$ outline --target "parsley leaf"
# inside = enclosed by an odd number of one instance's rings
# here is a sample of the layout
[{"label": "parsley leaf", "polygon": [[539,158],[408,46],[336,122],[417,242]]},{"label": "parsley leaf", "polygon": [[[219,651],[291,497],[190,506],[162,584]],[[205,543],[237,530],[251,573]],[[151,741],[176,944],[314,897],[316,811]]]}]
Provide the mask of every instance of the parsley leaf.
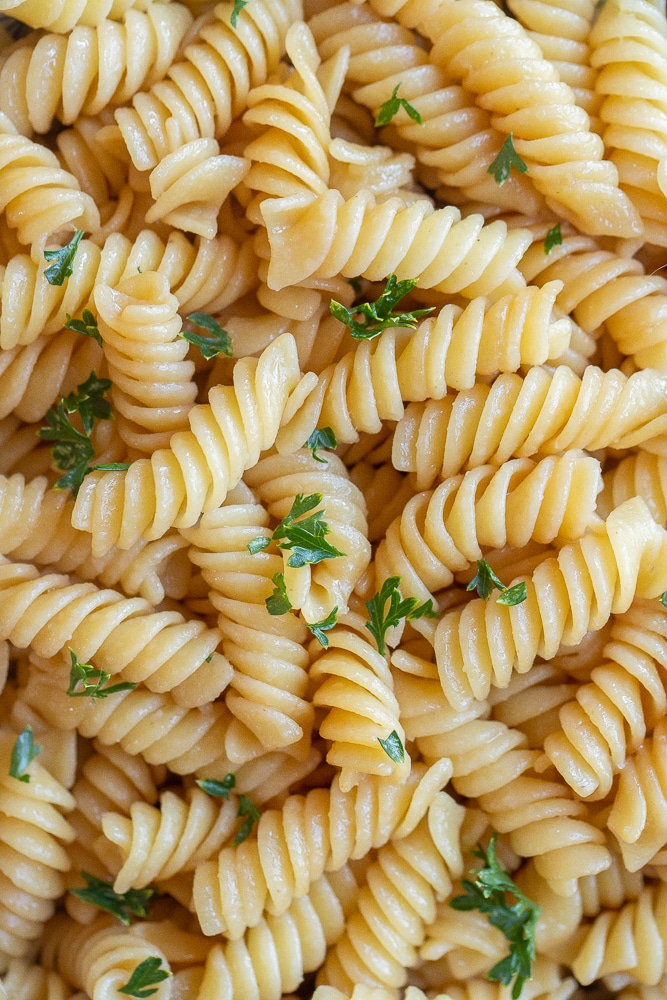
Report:
[{"label": "parsley leaf", "polygon": [[111,420],[112,412],[110,403],[104,398],[104,394],[110,389],[112,384],[110,380],[98,378],[93,370],[86,381],[77,386],[77,391],[69,394],[62,399],[65,408],[68,413],[78,412],[81,417],[83,427],[86,434],[90,434],[93,428],[95,420]]},{"label": "parsley leaf", "polygon": [[26,772],[27,766],[42,752],[42,747],[34,743],[33,731],[31,726],[27,725],[17,738],[14,744],[10,760],[10,764],[9,775],[24,783],[29,783],[30,777]]},{"label": "parsley leaf", "polygon": [[180,336],[187,341],[200,349],[202,356],[206,359],[210,359],[221,353],[232,356],[233,352],[231,339],[229,335],[211,315],[203,312],[195,312],[187,316],[187,319],[197,326],[208,331],[211,336],[204,336],[185,330],[181,331]]},{"label": "parsley leaf", "polygon": [[394,89],[390,98],[380,106],[378,113],[375,119],[375,126],[380,127],[388,124],[402,107],[411,119],[420,125],[424,125],[422,117],[418,110],[404,98],[398,98],[397,95],[401,83],[399,82]]},{"label": "parsley leaf", "polygon": [[[396,274],[390,274],[384,290],[374,303],[363,303],[349,310],[338,301],[330,300],[330,313],[349,327],[353,338],[358,339],[372,339],[388,328],[402,327],[415,328],[419,318],[433,311],[435,306],[404,313],[392,313],[394,306],[412,290],[417,283],[415,279],[408,279],[397,281]],[[361,322],[354,320],[354,315],[362,315]]]},{"label": "parsley leaf", "polygon": [[162,961],[160,957],[152,956],[143,961],[136,967],[127,983],[122,987],[117,988],[118,992],[134,997],[143,999],[157,993],[157,989],[147,989],[152,985],[160,983],[172,975],[169,971],[160,968]]},{"label": "parsley leaf", "polygon": [[234,7],[231,16],[230,20],[232,27],[236,28],[238,24],[238,19],[240,14],[243,9],[247,4],[250,0],[234,0]]},{"label": "parsley leaf", "polygon": [[233,841],[233,846],[237,846],[247,839],[250,834],[255,823],[259,821],[261,817],[261,812],[246,795],[241,795],[239,799],[239,805],[237,815],[239,818],[246,817],[239,829]]},{"label": "parsley leaf", "polygon": [[663,606],[663,607],[667,608],[667,591],[664,591],[660,596],[660,601]]},{"label": "parsley leaf", "polygon": [[[302,494],[297,495],[288,514],[283,518],[274,531],[270,539],[260,536],[253,539],[246,546],[253,555],[268,546],[271,541],[277,541],[279,548],[293,551],[287,565],[293,568],[298,568],[307,564],[317,564],[325,559],[346,555],[325,540],[324,536],[331,531],[323,519],[324,509],[315,512],[308,517],[302,517],[322,502],[322,494],[317,493],[306,496]],[[281,614],[286,612],[271,612]]]},{"label": "parsley leaf", "polygon": [[45,261],[55,261],[44,272],[45,279],[52,285],[62,286],[66,278],[73,274],[73,263],[79,243],[84,234],[84,230],[76,230],[75,234],[67,245],[57,250],[44,250]]},{"label": "parsley leaf", "polygon": [[208,794],[214,797],[218,797],[229,800],[230,791],[234,789],[236,784],[236,779],[234,774],[229,772],[222,781],[214,779],[197,779],[196,782],[199,787]]},{"label": "parsley leaf", "polygon": [[362,280],[361,276],[355,276],[347,279],[348,284],[352,287],[356,294],[360,293],[362,289]]},{"label": "parsley leaf", "polygon": [[329,644],[328,638],[325,633],[336,625],[337,619],[338,606],[335,606],[328,616],[320,622],[311,623],[305,622],[306,626],[323,647],[327,648]]},{"label": "parsley leaf", "polygon": [[405,752],[403,744],[397,732],[394,729],[385,740],[378,737],[378,741],[382,748],[392,761],[399,763],[403,763],[405,758]]},{"label": "parsley leaf", "polygon": [[[90,697],[95,699],[104,698],[111,694],[135,689],[137,685],[132,682],[123,682],[109,686],[105,686],[110,679],[110,674],[89,664],[80,663],[75,652],[70,647],[71,665],[69,685],[66,693],[71,697]],[[82,683],[82,688],[77,690],[78,683]]]},{"label": "parsley leaf", "polygon": [[553,247],[562,244],[563,240],[561,230],[561,223],[559,222],[547,232],[544,242],[544,251],[545,255],[548,255]]},{"label": "parsley leaf", "polygon": [[[476,881],[462,880],[465,894],[450,900],[450,906],[461,911],[478,910],[487,915],[490,923],[502,931],[509,943],[509,954],[489,971],[487,978],[501,981],[505,986],[516,976],[512,989],[512,1000],[518,1000],[525,982],[531,978],[531,964],[535,957],[535,930],[542,909],[524,895],[505,870],[499,866],[495,853],[496,834],[493,833],[486,853],[481,847],[473,854],[484,862],[484,867],[471,872],[477,876]],[[510,905],[505,894],[509,893],[518,901]]]},{"label": "parsley leaf", "polygon": [[75,331],[92,338],[101,346],[103,346],[103,342],[98,328],[96,318],[88,309],[83,311],[82,320],[72,319],[69,313],[66,313],[66,319],[65,328]]},{"label": "parsley leaf", "polygon": [[477,572],[466,588],[467,591],[477,590],[479,597],[486,601],[489,597],[494,587],[500,591],[500,595],[495,602],[509,606],[514,606],[524,602],[527,597],[527,587],[525,581],[510,587],[506,587],[494,572],[486,559],[477,560]]},{"label": "parsley leaf", "polygon": [[132,915],[144,918],[148,916],[149,904],[158,891],[152,888],[132,889],[122,894],[116,893],[110,883],[100,879],[86,871],[80,872],[88,887],[84,889],[70,889],[71,894],[82,900],[110,913],[126,926],[130,925]]},{"label": "parsley leaf", "polygon": [[[376,641],[378,650],[382,655],[386,654],[385,636],[388,629],[397,626],[403,618],[407,620],[414,620],[422,617],[437,618],[438,614],[433,608],[432,598],[417,608],[417,599],[412,597],[401,600],[398,588],[402,579],[397,576],[386,579],[379,592],[365,604],[370,616],[365,626],[371,633]],[[389,608],[385,615],[385,607],[389,600]]]},{"label": "parsley leaf", "polygon": [[337,447],[337,440],[333,430],[329,427],[314,430],[303,447],[310,449],[314,459],[320,463],[327,464],[327,460],[318,456],[317,451],[321,448],[328,448],[332,449]]},{"label": "parsley leaf", "polygon": [[276,616],[284,615],[293,608],[287,594],[285,581],[283,573],[277,573],[271,578],[275,586],[273,593],[264,601],[269,614]]},{"label": "parsley leaf", "polygon": [[512,165],[519,173],[526,173],[528,169],[527,165],[522,159],[516,151],[514,147],[511,132],[505,140],[501,149],[498,155],[492,162],[486,172],[493,175],[499,187],[501,186],[508,180]]}]

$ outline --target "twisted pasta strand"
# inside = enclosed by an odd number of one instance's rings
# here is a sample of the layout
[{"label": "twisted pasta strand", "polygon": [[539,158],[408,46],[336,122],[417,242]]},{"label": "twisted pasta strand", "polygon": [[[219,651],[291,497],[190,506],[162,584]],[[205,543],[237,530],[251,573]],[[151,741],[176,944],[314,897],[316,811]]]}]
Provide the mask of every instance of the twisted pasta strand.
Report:
[{"label": "twisted pasta strand", "polygon": [[258,358],[240,358],[233,369],[233,386],[218,386],[209,391],[209,403],[195,405],[187,415],[191,430],[174,433],[168,449],[156,449],[150,459],[137,459],[126,473],[94,472],[87,476],[78,494],[72,520],[73,526],[93,534],[93,555],[102,555],[113,545],[128,549],[142,536],[149,539],[160,537],[172,526],[190,527],[204,511],[215,509],[246,470],[256,463],[262,450],[272,446],[288,406],[300,403],[317,377],[300,376],[294,340],[291,334],[282,334]]},{"label": "twisted pasta strand", "polygon": [[42,967],[25,960],[16,958],[9,961],[5,974],[0,979],[6,990],[5,996],[20,1000],[69,1000],[73,995],[72,990],[61,976],[55,971],[45,971]]},{"label": "twisted pasta strand", "polygon": [[0,11],[11,11],[11,16],[35,28],[49,28],[57,32],[68,32],[78,24],[82,24],[94,26],[107,17],[118,21],[129,9],[146,10],[154,0],[53,0],[47,10],[39,0],[0,0]]},{"label": "twisted pasta strand", "polygon": [[436,628],[434,644],[440,679],[447,698],[455,707],[464,708],[472,698],[485,698],[492,686],[506,687],[514,670],[522,673],[529,670],[538,654],[548,660],[557,654],[560,645],[577,645],[588,631],[598,630],[608,621],[611,614],[626,611],[635,597],[658,597],[665,588],[667,573],[660,564],[667,549],[667,532],[656,525],[642,500],[635,497],[614,510],[601,528],[562,548],[557,558],[545,559],[527,579],[527,598],[523,603],[510,608],[493,601],[474,600],[462,609],[446,613]]},{"label": "twisted pasta strand", "polygon": [[604,488],[600,498],[601,509],[609,510],[633,496],[639,495],[643,498],[656,521],[667,527],[667,457],[647,453],[640,449],[622,460],[618,465],[603,476]]},{"label": "twisted pasta strand", "polygon": [[199,139],[222,138],[232,122],[245,109],[248,92],[263,83],[277,68],[283,53],[285,35],[290,24],[303,16],[301,0],[254,0],[241,11],[235,29],[229,24],[234,4],[220,3],[200,27],[196,37],[186,48],[183,60],[172,64],[167,73],[167,79],[153,84],[148,92],[135,95],[132,108],[117,109],[116,116],[121,135],[137,170],[153,169],[167,156],[186,144]]},{"label": "twisted pasta strand", "polygon": [[21,133],[30,137],[32,132],[47,133],[55,120],[71,125],[80,115],[96,115],[105,108],[126,104],[138,90],[146,89],[165,75],[193,19],[187,8],[179,3],[148,3],[145,14],[134,8],[125,12],[122,21],[100,20],[95,27],[78,26],[69,35],[36,33],[24,39],[11,50],[0,53],[0,110],[7,114]]},{"label": "twisted pasta strand", "polygon": [[406,835],[414,829],[451,773],[449,761],[441,760],[430,769],[415,763],[406,782],[397,786],[375,776],[363,776],[350,792],[344,793],[337,778],[329,789],[313,789],[304,796],[290,795],[282,808],[263,811],[257,827],[257,840],[247,840],[238,847],[223,849],[217,860],[200,865],[195,871],[193,894],[195,910],[204,934],[224,933],[232,940],[238,940],[246,930],[259,922],[265,909],[274,914],[284,913],[294,899],[305,895],[324,871],[337,871],[350,859],[361,857],[371,848]]},{"label": "twisted pasta strand", "polygon": [[514,456],[525,457],[541,453],[556,453],[569,448],[582,448],[592,451],[603,447],[626,448],[641,445],[645,450],[659,454],[665,450],[664,437],[667,413],[661,375],[654,372],[637,372],[628,377],[617,370],[605,372],[588,365],[581,380],[566,366],[559,366],[552,372],[536,367],[529,370],[525,376],[504,373],[487,386],[479,383],[472,388],[436,401],[409,404],[394,434],[392,460],[396,468],[408,472],[417,472],[417,488],[429,487],[436,477],[446,478],[458,474],[463,467],[474,468],[487,463],[499,466]]}]

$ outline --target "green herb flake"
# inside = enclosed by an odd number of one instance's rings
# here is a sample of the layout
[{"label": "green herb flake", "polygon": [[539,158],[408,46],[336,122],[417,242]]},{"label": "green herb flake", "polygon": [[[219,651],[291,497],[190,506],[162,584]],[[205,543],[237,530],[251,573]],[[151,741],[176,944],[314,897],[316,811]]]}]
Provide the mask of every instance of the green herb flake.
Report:
[{"label": "green herb flake", "polygon": [[28,725],[18,736],[13,747],[10,760],[9,776],[14,778],[24,783],[30,783],[30,776],[26,772],[28,766],[42,752],[42,747],[34,743],[32,726]]},{"label": "green herb flake", "polygon": [[86,871],[80,872],[86,883],[86,889],[69,889],[70,893],[85,902],[95,906],[112,914],[125,926],[130,926],[132,916],[144,918],[148,916],[150,903],[157,893],[154,888],[132,889],[122,894],[116,893],[110,883],[100,879]]},{"label": "green herb flake", "polygon": [[403,763],[405,758],[405,751],[404,746],[397,732],[394,729],[385,740],[378,737],[378,741],[382,748],[392,761],[399,763]]},{"label": "green herb flake", "polygon": [[664,591],[660,596],[660,602],[663,606],[663,607],[667,608],[667,591]]},{"label": "green herb flake", "polygon": [[196,782],[199,787],[208,794],[212,796],[229,800],[230,791],[234,789],[236,784],[236,779],[234,774],[229,772],[222,781],[215,779],[197,779]]},{"label": "green herb flake", "polygon": [[[434,311],[435,306],[403,313],[393,313],[394,306],[416,286],[416,279],[407,279],[398,281],[395,274],[390,274],[384,290],[375,302],[356,305],[350,310],[334,299],[330,303],[330,311],[333,316],[348,326],[354,339],[372,339],[380,334],[384,329],[399,327],[415,329],[418,319]],[[362,316],[361,322],[354,319],[355,315]]]},{"label": "green herb flake", "polygon": [[44,250],[45,261],[54,261],[44,272],[44,276],[50,285],[62,286],[66,278],[73,274],[73,263],[80,241],[84,234],[84,230],[76,230],[75,234],[67,245],[57,250]]},{"label": "green herb flake", "polygon": [[66,319],[65,328],[72,330],[92,338],[101,346],[103,346],[103,342],[98,328],[96,318],[88,309],[83,311],[81,320],[72,318],[69,313],[66,313]]},{"label": "green herb flake", "polygon": [[390,98],[380,106],[378,113],[375,119],[375,126],[379,127],[388,125],[402,107],[411,119],[419,125],[424,125],[423,120],[421,115],[417,109],[405,99],[397,96],[401,83],[399,82],[394,89]]},{"label": "green herb flake", "polygon": [[[466,895],[456,897],[450,901],[450,906],[459,911],[477,910],[487,915],[489,923],[501,930],[509,943],[509,955],[494,965],[487,975],[490,980],[498,980],[507,986],[515,976],[511,995],[513,1000],[518,1000],[526,981],[531,978],[532,962],[535,958],[535,932],[542,909],[525,896],[506,871],[499,866],[495,853],[496,834],[493,833],[486,853],[481,847],[472,853],[483,861],[484,867],[470,872],[478,877],[473,882],[466,880],[461,881]],[[515,899],[516,903],[510,903],[507,898],[507,892]]]},{"label": "green herb flake", "polygon": [[512,166],[520,173],[526,173],[528,169],[527,165],[522,159],[516,151],[514,147],[512,134],[510,133],[505,140],[499,153],[487,169],[487,173],[492,174],[498,186],[502,186],[509,178]]},{"label": "green herb flake", "polygon": [[515,606],[524,602],[527,597],[527,588],[526,583],[522,582],[511,587],[507,587],[494,572],[486,559],[477,560],[477,572],[473,578],[467,586],[467,591],[477,590],[479,597],[486,601],[495,587],[501,592],[495,603],[510,606]]},{"label": "green herb flake", "polygon": [[561,230],[561,223],[559,222],[547,232],[544,242],[544,251],[545,255],[548,255],[554,246],[561,245],[563,241]]},{"label": "green herb flake", "polygon": [[236,29],[238,24],[238,19],[240,14],[242,10],[246,7],[249,0],[234,0],[234,5],[230,20],[232,27]]},{"label": "green herb flake", "polygon": [[233,846],[237,846],[247,839],[250,834],[255,823],[259,821],[261,817],[261,812],[246,795],[241,795],[239,799],[239,803],[237,815],[240,818],[246,817],[240,827],[233,841]]},{"label": "green herb flake", "polygon": [[314,430],[306,442],[304,446],[310,450],[314,459],[320,463],[327,464],[327,459],[321,457],[316,453],[319,449],[324,448],[335,449],[338,443],[335,435],[333,431],[330,427],[323,428]]},{"label": "green herb flake", "polygon": [[[89,664],[80,663],[75,652],[70,647],[71,666],[69,684],[67,695],[71,697],[90,697],[94,699],[102,699],[112,694],[135,689],[137,685],[132,682],[123,682],[105,687],[110,679],[110,674]],[[83,686],[78,690],[79,684]]]},{"label": "green herb flake", "polygon": [[161,968],[162,961],[160,957],[152,956],[143,961],[136,967],[127,983],[122,987],[117,988],[117,992],[133,997],[142,999],[157,993],[157,989],[148,988],[165,980],[170,977],[173,973]]},{"label": "green herb flake", "polygon": [[292,606],[287,595],[285,580],[283,573],[276,573],[272,578],[274,585],[274,592],[265,601],[267,611],[273,616],[280,616],[285,614],[291,610]]},{"label": "green herb flake", "polygon": [[347,279],[348,284],[352,287],[356,294],[360,294],[362,289],[362,280],[361,276],[355,276]]},{"label": "green herb flake", "polygon": [[325,540],[325,536],[331,532],[323,517],[325,510],[319,510],[307,517],[303,516],[318,506],[322,499],[322,494],[317,493],[306,496],[302,494],[297,495],[288,514],[282,519],[269,539],[258,535],[245,546],[253,555],[265,548],[273,541],[277,542],[279,548],[292,551],[287,565],[292,568],[298,568],[307,564],[315,564],[329,558],[333,558],[346,555]]},{"label": "green herb flake", "polygon": [[[370,617],[365,626],[371,633],[376,641],[378,650],[382,655],[386,654],[385,636],[389,628],[399,626],[401,619],[414,620],[422,617],[437,618],[439,614],[433,608],[432,598],[418,607],[416,598],[412,597],[401,600],[399,589],[401,578],[397,576],[386,579],[379,592],[365,604]],[[385,611],[387,601],[389,601],[389,608]]]},{"label": "green herb flake", "polygon": [[338,606],[335,606],[326,618],[321,621],[313,623],[305,622],[307,628],[311,631],[314,636],[324,648],[328,648],[329,644],[329,640],[325,633],[330,630],[336,625],[337,621]]},{"label": "green herb flake", "polygon": [[186,330],[181,331],[180,336],[193,345],[198,347],[204,359],[210,359],[221,353],[231,357],[233,353],[232,343],[229,335],[211,315],[203,312],[195,312],[187,316],[188,320],[197,326],[208,331],[211,336],[205,336]]}]

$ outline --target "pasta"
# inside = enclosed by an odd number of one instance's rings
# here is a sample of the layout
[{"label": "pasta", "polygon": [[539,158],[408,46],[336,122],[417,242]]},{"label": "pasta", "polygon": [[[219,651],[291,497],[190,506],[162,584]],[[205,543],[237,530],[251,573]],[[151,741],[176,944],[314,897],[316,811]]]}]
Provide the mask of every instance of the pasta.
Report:
[{"label": "pasta", "polygon": [[666,202],[667,21],[662,0],[184,0],[0,0],[0,998],[8,1000],[366,1000],[571,1000],[580,986],[624,1000],[659,1000],[665,993],[667,842],[667,505]]}]

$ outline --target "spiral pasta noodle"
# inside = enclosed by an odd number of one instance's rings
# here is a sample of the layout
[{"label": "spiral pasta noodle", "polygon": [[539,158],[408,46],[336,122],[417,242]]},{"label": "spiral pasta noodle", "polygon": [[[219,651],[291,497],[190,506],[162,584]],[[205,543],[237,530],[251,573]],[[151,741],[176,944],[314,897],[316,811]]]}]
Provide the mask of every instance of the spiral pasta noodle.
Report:
[{"label": "spiral pasta noodle", "polygon": [[130,9],[145,10],[154,0],[56,0],[46,11],[38,0],[2,0],[1,11],[11,11],[12,16],[35,28],[48,28],[58,32],[67,32],[80,23],[94,26],[104,18],[120,19]]}]

